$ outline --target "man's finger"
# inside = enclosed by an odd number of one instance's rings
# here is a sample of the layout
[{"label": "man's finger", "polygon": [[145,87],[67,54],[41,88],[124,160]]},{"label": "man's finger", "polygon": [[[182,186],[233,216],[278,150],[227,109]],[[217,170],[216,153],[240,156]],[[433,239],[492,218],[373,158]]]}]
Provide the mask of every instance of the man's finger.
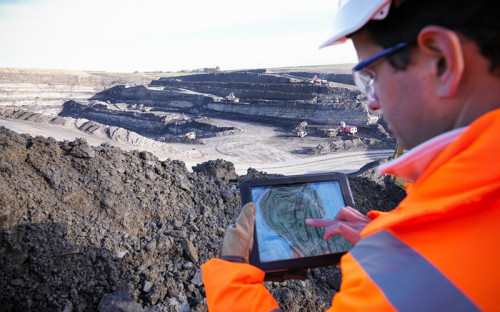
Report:
[{"label": "man's finger", "polygon": [[359,232],[360,231],[356,229],[351,227],[344,223],[339,222],[329,227],[325,228],[324,240],[328,240],[329,239],[334,235],[339,234],[345,239],[353,244],[356,244],[360,239]]},{"label": "man's finger", "polygon": [[336,221],[336,222],[327,227],[325,227],[325,231],[323,237],[324,240],[326,240],[330,239],[333,235],[342,234],[341,231],[341,223],[338,221]]},{"label": "man's finger", "polygon": [[370,221],[370,219],[355,209],[349,206],[347,206],[341,208],[335,217],[335,219],[343,221]]},{"label": "man's finger", "polygon": [[305,223],[310,226],[319,227],[327,227],[331,225],[333,221],[334,222],[339,222],[335,220],[325,219],[305,219]]},{"label": "man's finger", "polygon": [[326,240],[337,234],[342,234],[344,226],[342,223],[342,221],[325,219],[306,219],[306,224],[311,225],[309,226],[324,227],[325,229],[323,239]]}]

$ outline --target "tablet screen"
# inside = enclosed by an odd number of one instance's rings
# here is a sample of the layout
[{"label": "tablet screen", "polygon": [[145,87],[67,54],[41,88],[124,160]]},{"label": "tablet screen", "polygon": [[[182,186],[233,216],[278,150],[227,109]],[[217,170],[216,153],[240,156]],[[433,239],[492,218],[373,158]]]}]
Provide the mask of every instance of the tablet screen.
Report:
[{"label": "tablet screen", "polygon": [[240,185],[242,204],[254,202],[256,207],[254,243],[250,257],[250,264],[257,266],[266,272],[272,272],[330,265],[335,265],[343,254],[354,246],[339,235],[335,235],[326,241],[323,239],[324,233],[324,228],[309,226],[305,224],[305,219],[334,219],[341,207],[348,206],[355,207],[346,175],[336,172],[303,175],[248,179],[241,181]]},{"label": "tablet screen", "polygon": [[260,262],[270,262],[274,261],[301,258],[348,251],[353,246],[338,234],[327,241],[323,240],[324,229],[305,225],[305,218],[320,218],[333,219],[341,207],[346,206],[339,181],[325,181],[320,182],[303,183],[269,186],[252,187],[251,191],[256,208],[255,224],[258,243]]}]

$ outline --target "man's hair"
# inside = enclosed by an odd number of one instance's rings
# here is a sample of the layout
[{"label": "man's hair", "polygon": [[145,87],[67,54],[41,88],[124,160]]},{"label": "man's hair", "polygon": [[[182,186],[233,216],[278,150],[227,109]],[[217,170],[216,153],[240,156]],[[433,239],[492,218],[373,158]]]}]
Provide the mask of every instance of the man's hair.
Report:
[{"label": "man's hair", "polygon": [[[459,32],[468,38],[476,42],[482,55],[490,60],[490,71],[494,70],[500,63],[500,3],[496,0],[406,0],[402,1],[393,1],[389,14],[386,19],[380,21],[372,20],[362,28],[368,30],[374,41],[382,47],[387,48],[401,42],[414,43],[420,31],[425,27],[430,25],[441,26]],[[386,58],[395,69],[404,70],[410,61],[409,48]],[[400,2],[399,7],[393,2]]]}]

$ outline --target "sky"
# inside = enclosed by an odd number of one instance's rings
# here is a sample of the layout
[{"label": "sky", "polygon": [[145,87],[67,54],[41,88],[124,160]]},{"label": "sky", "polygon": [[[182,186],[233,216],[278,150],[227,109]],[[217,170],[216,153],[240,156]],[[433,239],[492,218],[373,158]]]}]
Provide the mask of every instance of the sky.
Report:
[{"label": "sky", "polygon": [[351,42],[322,49],[318,47],[331,36],[332,17],[337,7],[336,0],[179,0],[175,1],[165,0],[0,0],[0,67],[62,69],[115,72],[176,71],[219,66],[221,70],[355,63],[358,59]]}]

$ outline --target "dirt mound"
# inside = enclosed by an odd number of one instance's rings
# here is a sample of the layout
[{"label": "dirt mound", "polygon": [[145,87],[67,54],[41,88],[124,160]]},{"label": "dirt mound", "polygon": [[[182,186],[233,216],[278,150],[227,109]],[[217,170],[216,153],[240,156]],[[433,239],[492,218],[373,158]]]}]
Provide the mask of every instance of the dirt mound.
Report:
[{"label": "dirt mound", "polygon": [[[218,160],[199,165],[192,174],[186,170],[183,162],[172,160],[160,161],[149,152],[128,152],[106,145],[92,147],[82,140],[64,142],[18,134],[0,127],[0,306],[7,311],[119,311],[173,311],[207,311],[205,295],[201,277],[200,264],[215,256],[221,243],[227,224],[235,218],[235,208],[240,206],[238,181],[231,163]],[[311,270],[308,280],[266,284],[280,304],[287,311],[315,311],[327,308],[340,283],[340,272],[333,267]],[[372,167],[350,177],[350,183],[357,205],[372,209],[392,209],[404,194],[396,190],[393,181],[380,177]],[[264,173],[249,169],[248,176],[264,176]]]}]

